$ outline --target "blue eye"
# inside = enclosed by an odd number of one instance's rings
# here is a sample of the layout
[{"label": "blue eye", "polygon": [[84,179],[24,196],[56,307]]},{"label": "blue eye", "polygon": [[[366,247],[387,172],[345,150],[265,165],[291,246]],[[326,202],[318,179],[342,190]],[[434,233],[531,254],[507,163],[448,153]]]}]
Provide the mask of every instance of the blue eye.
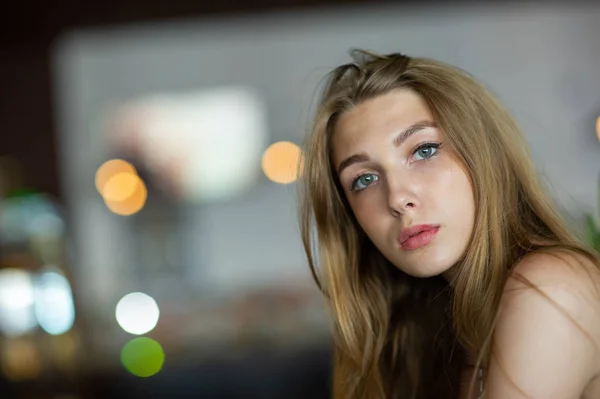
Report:
[{"label": "blue eye", "polygon": [[378,176],[374,174],[370,173],[366,173],[368,174],[363,174],[354,179],[351,186],[351,191],[360,191],[366,188],[371,184],[377,181],[378,180]]},{"label": "blue eye", "polygon": [[437,152],[440,145],[439,143],[427,143],[429,144],[424,144],[422,145],[413,152],[414,156],[419,156],[422,158],[416,160],[428,159],[434,156]]}]

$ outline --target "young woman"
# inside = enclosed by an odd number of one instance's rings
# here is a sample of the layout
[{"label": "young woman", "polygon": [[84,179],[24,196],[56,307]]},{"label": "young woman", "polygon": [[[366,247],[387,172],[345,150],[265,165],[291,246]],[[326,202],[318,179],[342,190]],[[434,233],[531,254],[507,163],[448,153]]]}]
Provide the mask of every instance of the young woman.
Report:
[{"label": "young woman", "polygon": [[334,398],[339,399],[419,398],[552,399],[600,398],[600,276],[598,255],[585,248],[564,225],[539,181],[524,138],[510,115],[488,91],[464,71],[436,61],[397,54],[380,55],[356,51],[353,62],[336,68],[331,74],[305,145],[301,207],[301,225],[304,244],[313,275],[327,298],[335,323]]}]

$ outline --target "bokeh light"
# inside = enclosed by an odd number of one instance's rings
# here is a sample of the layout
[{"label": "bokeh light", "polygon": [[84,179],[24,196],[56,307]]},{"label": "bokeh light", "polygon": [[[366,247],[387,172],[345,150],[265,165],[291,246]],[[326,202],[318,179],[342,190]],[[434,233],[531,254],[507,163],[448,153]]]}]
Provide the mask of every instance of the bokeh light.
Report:
[{"label": "bokeh light", "polygon": [[600,140],[600,116],[599,116],[596,121],[596,131],[599,142]]},{"label": "bokeh light", "polygon": [[35,318],[33,306],[34,304],[34,286],[29,272],[18,269],[7,268],[0,271],[0,331],[8,336],[18,336],[26,333],[37,327],[37,322]]},{"label": "bokeh light", "polygon": [[[133,191],[130,196],[122,200],[112,200],[104,197],[105,204],[109,210],[116,214],[123,216],[127,216],[132,215],[140,211],[144,206],[147,200],[147,189],[143,181],[139,177],[132,175],[128,176],[134,179],[123,179],[115,185],[128,182],[132,184],[133,188]],[[114,177],[120,179],[120,175]],[[108,182],[107,186],[112,183]]]},{"label": "bokeh light", "polygon": [[147,337],[137,337],[125,344],[121,352],[121,361],[124,367],[132,374],[139,377],[149,377],[159,372],[163,366],[165,357],[163,349],[159,343]]},{"label": "bokeh light", "polygon": [[104,162],[98,169],[96,173],[95,182],[96,187],[98,191],[101,195],[104,195],[104,188],[107,182],[113,177],[118,174],[128,174],[137,175],[137,172],[134,166],[128,162],[120,159],[115,159]]},{"label": "bokeh light", "polygon": [[147,189],[144,183],[138,175],[134,166],[124,160],[116,159],[108,161],[101,165],[96,174],[95,184],[98,191],[101,195],[108,209],[114,213],[123,216],[128,216],[136,213],[144,207],[147,199]]},{"label": "bokeh light", "polygon": [[75,316],[75,312],[71,288],[69,283],[65,277],[53,271],[48,271],[43,273],[36,279],[34,292],[35,302],[35,315],[39,324],[43,330],[52,335],[60,335],[70,330],[73,325]]},{"label": "bokeh light", "polygon": [[65,232],[65,226],[62,220],[62,214],[56,205],[50,198],[43,194],[35,193],[29,193],[2,200],[2,210],[0,213],[0,242],[19,245],[30,240],[50,240],[59,239]]},{"label": "bokeh light", "polygon": [[298,177],[298,173],[301,168],[302,157],[301,150],[296,144],[285,141],[277,142],[268,147],[265,151],[262,158],[262,169],[267,178],[274,182],[282,184],[287,184],[295,181]]},{"label": "bokeh light", "polygon": [[140,292],[136,292],[125,295],[118,303],[116,307],[116,318],[119,325],[127,332],[131,334],[140,335],[144,334],[154,329],[158,321],[160,313],[156,301],[148,295]]},{"label": "bokeh light", "polygon": [[4,341],[0,353],[0,363],[3,374],[10,380],[18,382],[28,380],[32,380],[38,377],[42,369],[42,364],[40,354],[31,340],[25,337],[8,339]]},{"label": "bokeh light", "polygon": [[66,227],[62,218],[55,213],[47,212],[40,213],[32,218],[29,224],[30,235],[38,239],[58,239],[64,235],[66,231]]},{"label": "bokeh light", "polygon": [[110,178],[105,184],[102,193],[103,198],[107,201],[121,202],[131,197],[136,190],[138,185],[141,180],[138,176],[130,173],[118,173]]}]

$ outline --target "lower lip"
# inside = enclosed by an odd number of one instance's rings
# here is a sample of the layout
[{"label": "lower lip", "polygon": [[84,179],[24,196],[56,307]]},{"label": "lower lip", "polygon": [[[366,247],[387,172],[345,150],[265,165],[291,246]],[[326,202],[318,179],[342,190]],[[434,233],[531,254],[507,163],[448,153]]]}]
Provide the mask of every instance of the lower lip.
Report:
[{"label": "lower lip", "polygon": [[436,236],[439,230],[439,227],[433,229],[427,230],[422,232],[417,235],[410,238],[401,244],[401,248],[404,250],[414,250],[425,246],[432,242]]}]

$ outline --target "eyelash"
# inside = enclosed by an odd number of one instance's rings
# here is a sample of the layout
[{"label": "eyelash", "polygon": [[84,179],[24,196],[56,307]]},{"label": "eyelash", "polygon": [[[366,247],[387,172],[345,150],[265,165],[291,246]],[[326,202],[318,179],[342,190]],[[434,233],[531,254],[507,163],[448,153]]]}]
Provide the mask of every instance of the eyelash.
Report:
[{"label": "eyelash", "polygon": [[[430,161],[433,157],[437,156],[442,145],[442,142],[426,142],[420,144],[411,151],[413,157],[419,150],[427,148],[433,148],[437,150],[431,157],[423,159],[418,162],[425,161]],[[349,191],[357,193],[365,189],[358,190],[354,188],[356,184],[357,180],[368,173],[364,173],[360,172],[352,179],[350,184]]]},{"label": "eyelash", "polygon": [[413,156],[418,151],[425,148],[432,148],[436,149],[436,152],[430,157],[423,160],[423,161],[427,161],[431,159],[437,155],[438,151],[442,144],[441,142],[426,142],[419,145],[415,148],[414,148],[412,152]]}]

